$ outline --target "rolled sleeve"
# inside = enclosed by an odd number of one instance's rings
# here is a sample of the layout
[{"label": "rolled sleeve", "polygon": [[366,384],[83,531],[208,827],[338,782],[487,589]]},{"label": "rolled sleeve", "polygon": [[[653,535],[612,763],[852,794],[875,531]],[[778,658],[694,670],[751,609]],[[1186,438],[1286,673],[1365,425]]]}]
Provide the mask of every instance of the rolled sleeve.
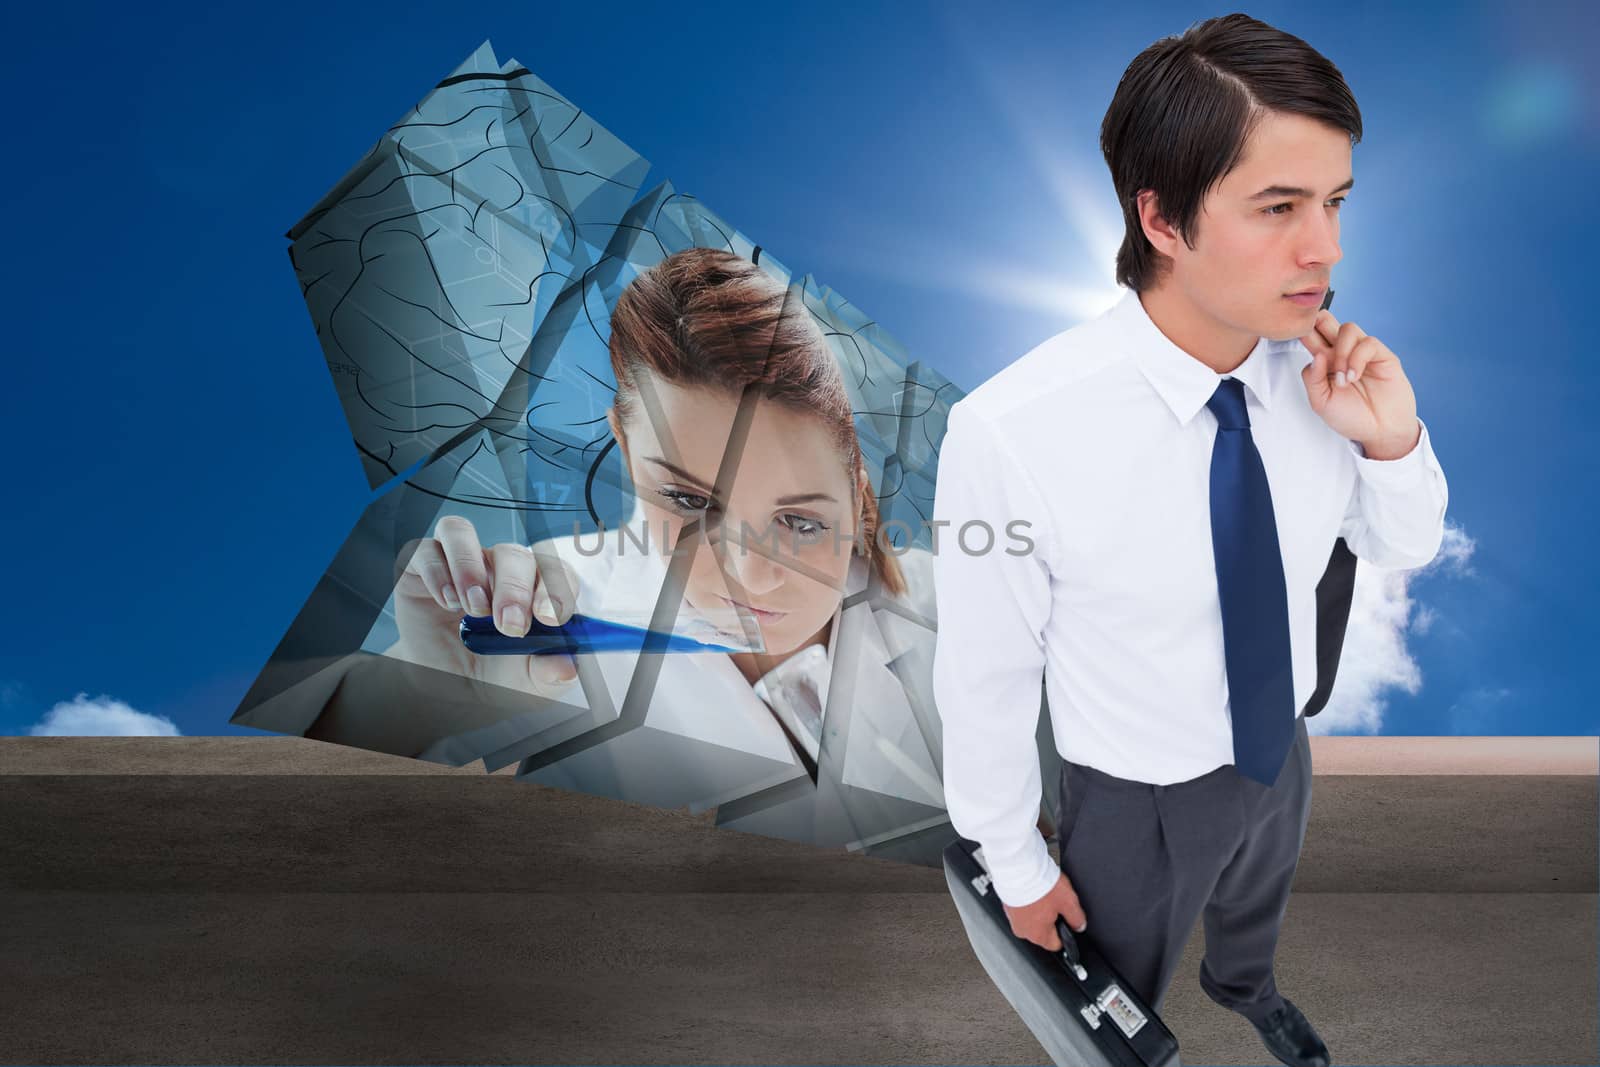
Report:
[{"label": "rolled sleeve", "polygon": [[1358,558],[1387,569],[1409,569],[1423,566],[1435,557],[1442,542],[1444,518],[1448,502],[1448,488],[1445,476],[1431,445],[1428,429],[1421,419],[1419,440],[1408,454],[1389,461],[1368,458],[1358,442],[1350,442],[1357,475],[1340,533]]},{"label": "rolled sleeve", "polygon": [[[1036,826],[1042,793],[1036,733],[1041,712],[1045,655],[1043,635],[1052,604],[1046,507],[1023,466],[1008,452],[993,428],[959,402],[953,407],[940,450],[933,517],[938,538],[933,567],[938,623],[933,672],[934,696],[942,723],[944,791],[951,823],[959,834],[980,844],[1001,901],[1014,906],[1035,902],[1055,885],[1060,873]],[[962,548],[961,528],[980,521],[994,532],[990,549],[975,554]],[[992,540],[979,526],[970,528],[965,543],[975,550]],[[1030,551],[1007,528],[1015,519],[1030,523],[1019,532],[1034,542]]]}]

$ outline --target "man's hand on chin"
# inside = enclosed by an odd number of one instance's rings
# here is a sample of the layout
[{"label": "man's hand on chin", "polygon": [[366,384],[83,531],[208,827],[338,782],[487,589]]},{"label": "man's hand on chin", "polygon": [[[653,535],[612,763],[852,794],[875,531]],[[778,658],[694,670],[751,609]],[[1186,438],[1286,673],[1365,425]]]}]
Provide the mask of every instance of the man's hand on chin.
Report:
[{"label": "man's hand on chin", "polygon": [[1314,358],[1302,371],[1302,377],[1311,406],[1323,421],[1346,438],[1359,443],[1370,460],[1393,460],[1408,454],[1420,440],[1421,425],[1417,417],[1415,395],[1396,354],[1353,322],[1340,323],[1329,310],[1319,312],[1312,331],[1300,338]]}]

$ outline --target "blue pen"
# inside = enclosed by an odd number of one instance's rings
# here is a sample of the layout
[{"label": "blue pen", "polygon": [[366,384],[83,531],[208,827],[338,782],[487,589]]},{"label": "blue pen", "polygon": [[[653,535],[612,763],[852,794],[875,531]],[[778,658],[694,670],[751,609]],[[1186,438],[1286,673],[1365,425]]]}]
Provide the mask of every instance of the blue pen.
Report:
[{"label": "blue pen", "polygon": [[763,650],[703,642],[681,634],[652,630],[574,612],[564,624],[552,627],[533,618],[527,635],[513,638],[498,631],[491,616],[463,616],[460,626],[461,639],[468,649],[480,655],[539,655],[563,653],[570,654],[606,651],[642,651],[648,639],[654,638],[650,652],[734,652]]}]

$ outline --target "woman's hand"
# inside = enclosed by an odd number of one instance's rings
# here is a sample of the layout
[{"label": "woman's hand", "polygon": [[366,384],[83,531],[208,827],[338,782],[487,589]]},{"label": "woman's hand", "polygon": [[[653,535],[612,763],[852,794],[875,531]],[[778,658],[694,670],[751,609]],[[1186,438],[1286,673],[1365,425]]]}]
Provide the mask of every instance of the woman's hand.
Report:
[{"label": "woman's hand", "polygon": [[485,682],[543,694],[561,690],[577,677],[571,655],[477,655],[465,647],[458,631],[462,615],[493,616],[496,628],[508,636],[526,635],[533,617],[549,625],[559,625],[573,614],[579,588],[577,575],[551,552],[507,542],[484,549],[470,520],[449,514],[438,519],[434,537],[417,540],[395,588],[395,610],[400,639],[385,654]]}]

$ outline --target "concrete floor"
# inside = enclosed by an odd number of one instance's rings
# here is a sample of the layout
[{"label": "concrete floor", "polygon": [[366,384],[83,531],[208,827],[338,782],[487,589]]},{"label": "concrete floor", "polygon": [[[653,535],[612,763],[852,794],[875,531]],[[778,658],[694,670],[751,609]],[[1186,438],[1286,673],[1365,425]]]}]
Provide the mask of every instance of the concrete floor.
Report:
[{"label": "concrete floor", "polygon": [[[25,1063],[488,1063],[1040,1064],[1046,1057],[975,961],[939,872],[717,829],[701,818],[297,738],[0,739],[0,1064]],[[1600,1060],[1596,847],[1600,798],[1589,762],[1596,739],[1575,739],[1577,761],[1525,773],[1362,773],[1360,762],[1316,779],[1312,818],[1276,961],[1279,986],[1309,1014],[1340,1064],[1594,1064]],[[1187,1064],[1275,1064],[1247,1022],[1211,1003],[1195,984],[1204,938],[1197,928],[1164,1009]]]}]

